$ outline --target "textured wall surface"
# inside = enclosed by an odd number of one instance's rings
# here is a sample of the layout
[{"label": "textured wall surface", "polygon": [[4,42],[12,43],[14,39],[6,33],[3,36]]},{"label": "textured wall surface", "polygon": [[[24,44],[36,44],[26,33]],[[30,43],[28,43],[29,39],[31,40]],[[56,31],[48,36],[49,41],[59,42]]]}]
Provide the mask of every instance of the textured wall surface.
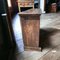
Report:
[{"label": "textured wall surface", "polygon": [[18,14],[13,18],[12,24],[15,37],[15,39],[17,46],[17,51],[19,52],[23,52],[24,50],[24,46],[23,42],[22,33],[20,21],[20,18]]}]

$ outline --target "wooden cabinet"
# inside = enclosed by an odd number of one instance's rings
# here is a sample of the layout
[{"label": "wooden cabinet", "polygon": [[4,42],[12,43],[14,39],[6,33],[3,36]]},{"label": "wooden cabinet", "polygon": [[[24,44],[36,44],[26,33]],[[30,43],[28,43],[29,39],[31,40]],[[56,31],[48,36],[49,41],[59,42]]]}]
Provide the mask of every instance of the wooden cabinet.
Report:
[{"label": "wooden cabinet", "polygon": [[21,19],[21,23],[23,36],[24,46],[26,49],[37,50],[41,50],[41,48],[39,48],[39,37],[40,23],[40,9],[33,9],[35,10],[32,9],[30,10],[29,10],[22,12],[19,13]]},{"label": "wooden cabinet", "polygon": [[18,0],[18,5],[19,11],[20,13],[20,7],[33,7],[34,10],[34,0]]}]

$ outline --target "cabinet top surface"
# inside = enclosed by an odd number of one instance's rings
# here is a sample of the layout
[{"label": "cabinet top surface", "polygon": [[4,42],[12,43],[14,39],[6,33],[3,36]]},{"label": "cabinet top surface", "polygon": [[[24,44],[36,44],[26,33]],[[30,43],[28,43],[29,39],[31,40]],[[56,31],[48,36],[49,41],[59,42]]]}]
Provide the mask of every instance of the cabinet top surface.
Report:
[{"label": "cabinet top surface", "polygon": [[21,12],[17,13],[20,15],[24,14],[22,15],[26,15],[33,14],[31,15],[38,14],[38,15],[41,14],[41,9],[31,9]]}]

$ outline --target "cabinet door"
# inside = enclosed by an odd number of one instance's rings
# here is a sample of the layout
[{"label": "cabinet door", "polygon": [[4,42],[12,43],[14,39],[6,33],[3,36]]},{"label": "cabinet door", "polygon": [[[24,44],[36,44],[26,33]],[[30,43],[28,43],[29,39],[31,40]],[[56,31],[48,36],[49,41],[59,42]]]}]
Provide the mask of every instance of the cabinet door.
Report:
[{"label": "cabinet door", "polygon": [[32,15],[34,16],[30,16],[26,17],[28,16],[22,17],[21,18],[22,30],[24,42],[25,47],[31,48],[35,49],[33,48],[38,48],[39,46],[39,34],[40,22],[40,16],[38,16]]}]

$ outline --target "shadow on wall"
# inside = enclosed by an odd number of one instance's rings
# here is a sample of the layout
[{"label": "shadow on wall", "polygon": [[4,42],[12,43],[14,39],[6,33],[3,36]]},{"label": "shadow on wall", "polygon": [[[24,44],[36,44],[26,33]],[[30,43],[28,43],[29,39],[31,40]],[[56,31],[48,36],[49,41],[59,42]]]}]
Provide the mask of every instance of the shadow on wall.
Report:
[{"label": "shadow on wall", "polygon": [[[60,30],[52,28],[47,28],[43,29],[40,29],[40,39],[39,46],[41,46],[43,48],[53,47],[55,46],[53,46],[51,41],[53,41],[50,39],[54,39],[54,38],[51,38],[51,36],[53,36],[60,32]],[[57,39],[56,36],[54,42],[55,41],[57,40],[58,41]],[[56,44],[58,44],[57,42]]]}]

